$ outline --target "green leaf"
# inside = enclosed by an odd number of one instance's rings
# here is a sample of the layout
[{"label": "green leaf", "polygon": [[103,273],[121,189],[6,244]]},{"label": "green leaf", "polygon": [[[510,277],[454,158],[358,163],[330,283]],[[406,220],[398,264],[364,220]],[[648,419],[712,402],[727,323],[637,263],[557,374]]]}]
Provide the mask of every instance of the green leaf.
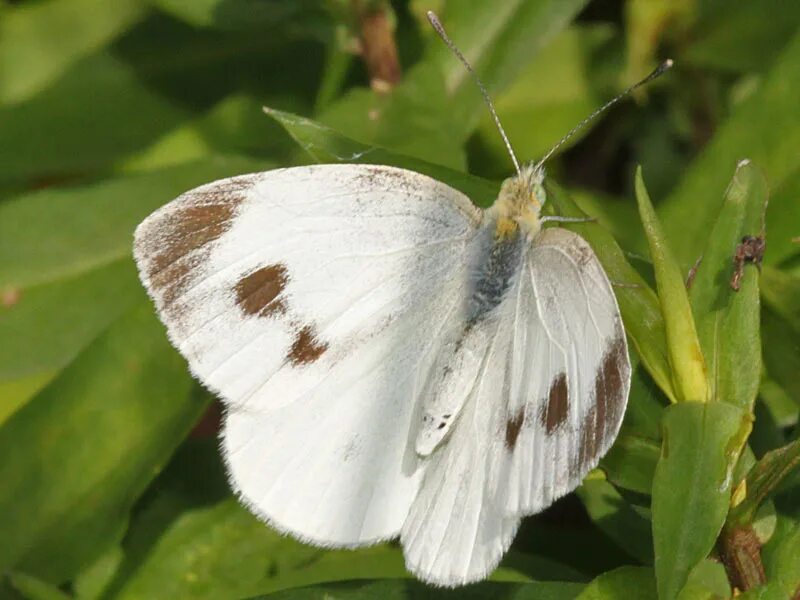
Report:
[{"label": "green leaf", "polygon": [[796,331],[800,332],[800,279],[785,272],[766,266],[763,271],[762,288],[762,294],[765,302]]},{"label": "green leaf", "polygon": [[615,485],[621,488],[647,495],[651,494],[653,478],[660,453],[660,446],[657,441],[628,434],[620,434],[609,452],[601,461],[601,466],[606,473],[609,480]]},{"label": "green leaf", "polygon": [[731,597],[731,589],[725,569],[722,564],[713,560],[707,559],[702,561],[691,571],[687,583],[678,596],[678,600],[723,600]]},{"label": "green leaf", "polygon": [[[593,81],[592,73],[595,67],[592,62],[599,49],[614,37],[615,31],[609,24],[574,24],[560,33],[538,53],[507,90],[495,97],[495,108],[520,160],[531,160],[541,157],[573,127],[602,103],[603,99]],[[507,150],[489,113],[485,111],[478,130],[482,142],[502,169],[499,173],[508,173],[511,168]],[[565,148],[575,144],[587,130],[583,130],[573,137]],[[486,165],[475,165],[483,172],[487,172]],[[558,81],[558,85],[542,84]]]},{"label": "green leaf", "polygon": [[[511,0],[501,3],[479,2],[448,2],[440,17],[450,36],[471,63],[490,93],[496,94],[512,83],[529,63],[572,19],[587,4],[587,0],[543,0],[535,2]],[[460,125],[462,133],[461,142],[467,137],[485,114],[485,109],[480,95],[468,72],[439,39],[431,35],[428,58],[443,67],[445,86],[453,113],[453,122]]]},{"label": "green leaf", "polygon": [[762,0],[755,2],[717,3],[716,9],[708,11],[694,29],[693,39],[683,51],[678,62],[706,69],[720,69],[743,73],[762,69],[773,61],[800,26],[800,5],[779,0]]},{"label": "green leaf", "polygon": [[767,185],[759,170],[747,161],[741,161],[726,193],[725,200],[710,232],[703,256],[690,290],[690,297],[698,335],[708,371],[708,378],[712,399],[731,403],[751,411],[758,390],[761,373],[760,312],[758,277],[755,265],[741,264],[742,274],[739,291],[734,290],[731,283],[735,268],[734,259],[738,245],[744,236],[760,229],[767,200]]},{"label": "green leaf", "polygon": [[[12,411],[10,404],[17,405],[30,397],[74,358],[78,352],[120,316],[146,297],[135,273],[133,262],[129,259],[114,262],[106,266],[78,276],[28,288],[19,292],[19,298],[12,306],[0,307],[0,340],[15,340],[14,344],[0,344],[0,403],[8,412],[0,417],[1,424]],[[13,383],[34,381],[32,386],[13,386]]]},{"label": "green leaf", "polygon": [[800,168],[798,168],[778,186],[773,188],[770,199],[769,209],[766,215],[766,230],[768,234],[768,250],[765,254],[765,263],[772,265],[778,265],[782,262],[800,253],[800,247],[796,242],[798,231],[797,225],[800,221],[800,202],[796,202],[800,194]]},{"label": "green leaf", "polygon": [[763,343],[762,348],[764,364],[771,379],[781,386],[796,404],[800,404],[800,380],[797,376],[800,371],[800,355],[797,351],[800,340],[800,330],[795,329],[792,325],[765,305],[762,309],[761,323]]},{"label": "green leaf", "polygon": [[[779,58],[756,93],[740,104],[685,174],[672,194],[658,207],[664,229],[682,269],[688,269],[700,255],[709,230],[719,211],[720,204],[716,199],[721,198],[735,164],[745,155],[762,168],[771,188],[777,190],[786,180],[800,169],[800,123],[797,118],[797,99],[800,95],[800,33],[796,33]],[[785,218],[780,212],[772,215],[777,220]]]},{"label": "green leaf", "polygon": [[665,327],[667,350],[672,373],[673,384],[680,400],[698,401],[703,402],[709,398],[709,390],[706,367],[698,338],[692,313],[683,279],[662,231],[643,182],[641,167],[636,172],[636,196],[640,215],[647,237],[656,277],[660,305]]},{"label": "green leaf", "polygon": [[728,520],[728,524],[733,527],[751,525],[755,519],[756,513],[761,505],[778,487],[789,474],[800,466],[800,439],[766,453],[749,471],[744,484],[744,498],[732,508]]},{"label": "green leaf", "polygon": [[662,453],[654,475],[652,495],[652,510],[655,565],[660,600],[675,599],[685,584],[692,569],[709,554],[723,525],[729,506],[734,468],[751,423],[740,408],[730,404],[715,402],[703,403],[687,402],[673,405],[667,408],[664,416]]},{"label": "green leaf", "polygon": [[265,107],[265,112],[281,124],[292,137],[309,155],[317,163],[362,163],[390,165],[410,169],[430,176],[445,182],[464,193],[477,205],[485,206],[494,201],[499,190],[499,184],[410,157],[394,153],[379,147],[366,145],[348,138],[329,128],[316,122],[299,116]]},{"label": "green leaf", "polygon": [[[70,596],[62,591],[58,587],[23,573],[12,573],[6,575],[8,582],[12,588],[21,594],[27,600],[70,600]],[[0,588],[0,593],[2,593],[2,588]]]},{"label": "green leaf", "polygon": [[118,0],[112,4],[102,0],[73,0],[66,2],[55,0],[47,0],[33,3],[26,3],[7,11],[0,20],[0,105],[20,102],[33,95],[53,81],[67,68],[83,57],[101,48],[144,15],[146,3],[141,0]]},{"label": "green leaf", "polygon": [[270,580],[295,564],[308,561],[322,552],[318,549],[305,546],[270,529],[232,498],[209,507],[194,509],[183,513],[163,531],[147,550],[142,562],[111,586],[111,596],[120,600],[134,598],[195,598],[244,597],[261,592]]},{"label": "green leaf", "polygon": [[577,596],[576,600],[616,600],[624,598],[631,598],[633,592],[638,600],[657,600],[656,587],[652,568],[636,567],[622,567],[601,575],[595,579]]},{"label": "green leaf", "polygon": [[368,600],[379,598],[386,600],[436,599],[451,600],[461,599],[468,600],[476,600],[484,598],[502,598],[506,600],[575,600],[584,586],[580,584],[561,582],[505,583],[493,582],[486,582],[451,590],[430,587],[420,582],[412,580],[389,580],[379,581],[355,581],[326,584],[281,591],[260,597],[271,600],[317,600],[321,598],[328,600]]},{"label": "green leaf", "polygon": [[226,30],[263,30],[269,28],[290,27],[299,33],[312,29],[311,25],[321,26],[324,15],[322,3],[310,0],[295,0],[291,2],[265,2],[258,0],[193,0],[189,2],[181,0],[152,0],[153,4],[176,17],[198,27],[214,27]]},{"label": "green leaf", "polygon": [[620,547],[643,564],[653,564],[653,554],[650,522],[634,509],[609,482],[590,475],[576,491],[593,522]]},{"label": "green leaf", "polygon": [[320,122],[364,144],[383,147],[397,153],[415,157],[454,169],[465,170],[466,160],[459,129],[460,123],[454,120],[452,107],[447,97],[441,72],[431,63],[421,63],[406,74],[402,82],[389,93],[360,88],[353,89],[317,116]]},{"label": "green leaf", "polygon": [[0,534],[5,542],[0,547],[0,569],[15,569],[59,583],[99,556],[124,529],[131,505],[164,463],[206,405],[190,394],[190,380],[183,361],[169,345],[161,325],[154,317],[149,302],[127,314],[87,348],[69,368],[0,428],[0,482]]},{"label": "green leaf", "polygon": [[42,190],[0,204],[0,288],[21,288],[79,274],[130,256],[133,230],[138,223],[152,211],[192,187],[222,177],[264,168],[263,163],[237,158],[214,157],[209,159],[147,173],[106,180],[100,183],[72,188]]}]

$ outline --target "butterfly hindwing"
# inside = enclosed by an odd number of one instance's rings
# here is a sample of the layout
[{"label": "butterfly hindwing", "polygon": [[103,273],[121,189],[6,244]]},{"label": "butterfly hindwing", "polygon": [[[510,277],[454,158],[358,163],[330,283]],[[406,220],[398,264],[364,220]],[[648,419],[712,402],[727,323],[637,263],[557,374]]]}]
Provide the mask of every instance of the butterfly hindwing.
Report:
[{"label": "butterfly hindwing", "polygon": [[467,273],[465,254],[482,216],[464,195],[423,175],[390,167],[359,165],[329,165],[284,169],[219,181],[185,194],[147,218],[136,231],[135,253],[140,272],[173,341],[187,359],[195,376],[224,399],[226,412],[223,447],[232,483],[252,510],[279,529],[323,545],[354,546],[397,535],[417,489],[422,469],[409,437],[422,379],[438,353],[439,334],[460,311]]}]

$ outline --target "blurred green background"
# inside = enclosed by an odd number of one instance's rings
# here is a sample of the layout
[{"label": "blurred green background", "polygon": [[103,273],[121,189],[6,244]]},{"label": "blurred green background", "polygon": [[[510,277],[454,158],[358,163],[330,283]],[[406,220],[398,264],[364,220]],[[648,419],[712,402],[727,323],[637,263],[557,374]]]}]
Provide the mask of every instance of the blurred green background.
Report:
[{"label": "blurred green background", "polygon": [[[189,188],[229,175],[298,164],[357,160],[401,164],[439,175],[486,206],[512,166],[473,82],[427,24],[425,10],[437,9],[446,28],[485,82],[519,157],[534,161],[585,115],[671,56],[674,70],[590,124],[548,165],[549,178],[612,235],[639,276],[654,283],[647,242],[634,199],[634,170],[639,164],[680,272],[686,274],[706,247],[738,160],[748,158],[770,192],[765,221],[767,248],[759,286],[751,264],[754,355],[745,356],[755,371],[756,397],[740,402],[756,415],[741,472],[772,450],[784,447],[780,475],[754,519],[768,584],[752,598],[788,598],[800,588],[800,478],[796,473],[800,373],[800,3],[787,0],[397,0],[0,0],[0,598],[244,598],[275,592],[278,598],[427,596],[434,593],[407,580],[399,547],[389,544],[354,552],[319,550],[277,535],[240,507],[228,489],[217,449],[218,406],[188,375],[184,361],[170,346],[136,275],[131,256],[132,229],[147,214]],[[668,398],[641,344],[644,366],[636,371],[626,425],[602,472],[544,513],[528,519],[493,580],[468,589],[474,597],[563,598],[655,598],[650,490],[662,442],[658,423]],[[683,600],[730,597],[732,586],[711,545],[674,577]],[[679,597],[664,591],[665,567],[655,565],[661,597]],[[623,309],[627,326],[646,316]],[[760,223],[742,233],[762,234]],[[338,586],[331,581],[367,580]]]}]

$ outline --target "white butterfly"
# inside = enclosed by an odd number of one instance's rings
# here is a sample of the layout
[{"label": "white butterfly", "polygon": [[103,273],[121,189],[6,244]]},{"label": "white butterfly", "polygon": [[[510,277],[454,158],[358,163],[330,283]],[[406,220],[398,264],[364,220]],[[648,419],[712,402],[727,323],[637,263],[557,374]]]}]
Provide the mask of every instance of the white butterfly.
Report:
[{"label": "white butterfly", "polygon": [[188,192],[150,215],[136,230],[134,251],[141,276],[175,345],[187,359],[193,374],[226,402],[223,449],[232,484],[251,511],[278,530],[324,547],[359,547],[400,536],[408,569],[424,581],[450,586],[480,580],[492,571],[508,548],[523,516],[538,512],[576,487],[613,443],[622,421],[629,390],[630,368],[624,331],[612,286],[589,245],[576,234],[557,228],[543,229],[544,171],[540,165],[524,167],[504,184],[493,207],[480,211],[462,193],[425,175],[393,167],[352,164],[293,167],[221,180]]}]

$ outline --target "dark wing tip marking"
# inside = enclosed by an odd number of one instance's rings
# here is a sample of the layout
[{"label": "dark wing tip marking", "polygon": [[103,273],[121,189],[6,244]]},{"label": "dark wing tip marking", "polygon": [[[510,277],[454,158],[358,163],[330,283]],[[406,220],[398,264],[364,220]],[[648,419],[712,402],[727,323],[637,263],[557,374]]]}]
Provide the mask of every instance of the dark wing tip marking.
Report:
[{"label": "dark wing tip marking", "polygon": [[515,448],[525,417],[525,408],[524,406],[519,409],[515,415],[507,420],[505,431],[505,443],[508,450],[511,451]]},{"label": "dark wing tip marking", "polygon": [[306,324],[298,333],[294,341],[287,357],[294,365],[310,364],[319,359],[322,354],[328,349],[328,344],[318,340],[312,327]]},{"label": "dark wing tip marking", "polygon": [[552,381],[547,401],[542,407],[539,414],[540,422],[547,434],[551,434],[567,419],[569,412],[568,384],[566,374],[562,372]]},{"label": "dark wing tip marking", "polygon": [[280,297],[289,279],[287,268],[282,264],[273,264],[259,269],[242,278],[235,286],[236,302],[240,309],[247,315],[266,317],[284,312],[286,308],[285,303]]},{"label": "dark wing tip marking", "polygon": [[582,473],[597,459],[607,432],[607,427],[614,427],[619,419],[621,406],[626,401],[625,392],[625,384],[622,365],[627,362],[627,357],[624,339],[620,337],[611,342],[604,354],[602,362],[595,375],[594,404],[585,416],[581,429],[581,442],[578,460],[572,470]]},{"label": "dark wing tip marking", "polygon": [[190,191],[174,202],[177,207],[156,220],[143,232],[142,239],[137,239],[137,246],[147,260],[142,268],[149,279],[152,290],[161,297],[164,311],[177,318],[181,308],[174,306],[175,302],[191,283],[193,270],[208,256],[210,245],[229,230],[238,207],[245,199],[253,181],[244,175]]}]

